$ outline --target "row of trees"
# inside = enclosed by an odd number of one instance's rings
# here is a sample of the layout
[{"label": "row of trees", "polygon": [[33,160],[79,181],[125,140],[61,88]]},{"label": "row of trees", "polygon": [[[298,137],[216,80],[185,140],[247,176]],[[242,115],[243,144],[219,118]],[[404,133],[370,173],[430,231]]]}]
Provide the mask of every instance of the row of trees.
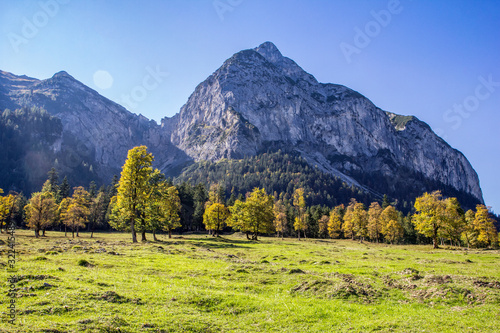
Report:
[{"label": "row of trees", "polygon": [[278,236],[347,238],[377,242],[384,241],[390,243],[433,243],[435,247],[448,240],[450,244],[479,247],[498,245],[498,235],[492,215],[484,205],[478,205],[475,210],[464,212],[456,198],[442,198],[440,192],[427,193],[416,199],[413,214],[403,215],[385,196],[382,203],[373,202],[368,206],[353,199],[346,205],[341,204],[331,208],[324,206],[306,206],[308,193],[302,188],[296,188],[291,196],[285,196],[281,193],[268,194],[265,189],[257,187],[245,196],[232,194],[227,201],[225,187],[213,183],[208,192],[201,183],[193,187],[185,183],[176,186],[159,171],[152,168],[153,157],[144,145],[130,150],[119,180],[115,178],[112,184],[97,191],[95,184],[90,185],[88,191],[81,187],[76,187],[70,197],[70,187],[66,179],[58,185],[56,172],[52,169],[41,192],[33,193],[26,205],[15,202],[23,202],[22,196],[9,195],[1,197],[0,217],[3,222],[22,214],[37,237],[49,227],[70,228],[78,237],[78,231],[86,226],[90,232],[96,228],[109,226],[117,230],[126,230],[131,232],[133,242],[137,242],[137,232],[141,233],[142,241],[146,240],[146,232],[151,231],[156,241],[156,231],[166,231],[170,234],[176,227],[191,230],[207,230],[216,237],[224,230],[232,229],[244,232],[249,239],[257,239],[259,234],[268,234],[276,232]]}]

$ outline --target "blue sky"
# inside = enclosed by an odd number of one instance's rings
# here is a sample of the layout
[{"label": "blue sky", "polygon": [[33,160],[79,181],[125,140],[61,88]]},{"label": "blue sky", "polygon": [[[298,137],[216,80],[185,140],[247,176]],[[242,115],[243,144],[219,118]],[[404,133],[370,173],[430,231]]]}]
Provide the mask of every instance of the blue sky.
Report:
[{"label": "blue sky", "polygon": [[136,1],[48,0],[26,1],[0,1],[0,70],[44,79],[63,69],[76,78],[105,96],[128,107],[131,111],[156,120],[176,114],[197,85],[218,68],[224,60],[240,50],[255,47],[265,41],[272,41],[284,55],[291,58],[320,81],[343,84],[362,93],[382,109],[401,114],[414,115],[426,122],[453,147],[463,152],[478,173],[486,203],[500,213],[500,154],[500,1],[472,1],[377,0],[366,1],[262,0]]}]

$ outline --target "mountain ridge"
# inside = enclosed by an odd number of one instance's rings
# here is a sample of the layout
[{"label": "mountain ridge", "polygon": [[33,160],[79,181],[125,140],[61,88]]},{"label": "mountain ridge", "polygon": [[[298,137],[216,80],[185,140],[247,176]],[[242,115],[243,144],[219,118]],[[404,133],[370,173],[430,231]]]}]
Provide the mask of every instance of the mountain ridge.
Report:
[{"label": "mountain ridge", "polygon": [[[309,164],[364,190],[378,195],[383,194],[364,180],[368,175],[376,175],[385,189],[393,194],[411,187],[429,191],[425,178],[471,195],[479,202],[483,202],[478,176],[463,154],[438,137],[426,123],[413,116],[404,116],[382,110],[361,94],[343,85],[319,82],[291,59],[283,56],[277,47],[269,41],[257,47],[237,52],[223,63],[215,72],[198,85],[177,114],[170,118],[164,117],[159,124],[141,115],[136,115],[83,84],[64,71],[60,71],[47,80],[40,80],[0,71],[0,110],[31,106],[47,109],[49,113],[61,119],[63,131],[55,148],[55,152],[71,151],[75,158],[83,163],[92,165],[96,176],[105,181],[118,172],[129,149],[134,145],[146,144],[154,154],[159,168],[168,174],[174,175],[191,163],[204,160],[237,159],[254,156],[263,151],[283,149],[298,152]],[[68,143],[67,136],[73,137],[74,142]]]}]

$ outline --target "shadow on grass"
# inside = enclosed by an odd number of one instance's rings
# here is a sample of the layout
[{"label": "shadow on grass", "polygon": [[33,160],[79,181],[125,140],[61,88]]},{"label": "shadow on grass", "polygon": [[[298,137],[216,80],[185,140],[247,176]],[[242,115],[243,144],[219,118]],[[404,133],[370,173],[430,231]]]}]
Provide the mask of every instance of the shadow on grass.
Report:
[{"label": "shadow on grass", "polygon": [[259,242],[251,240],[241,240],[229,239],[222,237],[214,237],[210,236],[206,238],[199,238],[193,239],[192,245],[201,247],[210,248],[249,248],[249,246],[244,246],[247,244],[255,244]]}]

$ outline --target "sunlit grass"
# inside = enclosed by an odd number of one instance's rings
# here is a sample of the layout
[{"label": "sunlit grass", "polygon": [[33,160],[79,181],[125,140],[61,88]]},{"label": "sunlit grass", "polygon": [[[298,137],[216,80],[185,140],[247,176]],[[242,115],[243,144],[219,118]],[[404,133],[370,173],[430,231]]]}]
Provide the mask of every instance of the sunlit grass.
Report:
[{"label": "sunlit grass", "polygon": [[114,233],[98,233],[91,239],[84,232],[79,239],[66,238],[62,232],[47,232],[47,238],[35,239],[29,231],[18,231],[16,249],[19,253],[16,264],[17,273],[20,277],[17,302],[18,316],[14,327],[7,322],[7,281],[6,256],[2,257],[2,279],[4,287],[1,302],[2,321],[0,331],[5,332],[262,332],[270,331],[291,332],[367,332],[371,331],[422,332],[496,332],[500,324],[500,251],[449,249],[434,250],[429,246],[392,246],[384,244],[360,243],[348,240],[306,240],[266,238],[257,241],[248,241],[238,234],[216,238],[203,235],[188,235],[168,239],[161,234],[159,242],[132,244],[128,234]]}]

